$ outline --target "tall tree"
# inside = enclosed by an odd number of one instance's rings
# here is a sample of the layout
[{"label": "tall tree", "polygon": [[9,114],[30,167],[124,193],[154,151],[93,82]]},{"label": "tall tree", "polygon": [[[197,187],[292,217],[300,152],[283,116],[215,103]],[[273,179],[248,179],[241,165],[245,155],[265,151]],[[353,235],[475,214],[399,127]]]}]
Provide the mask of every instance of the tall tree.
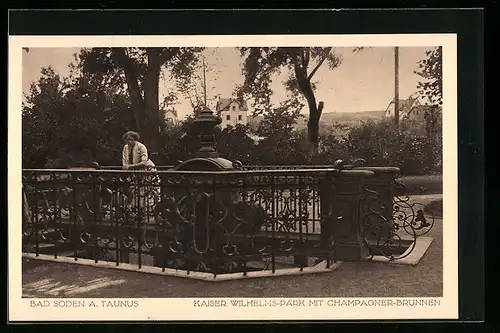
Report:
[{"label": "tall tree", "polygon": [[85,71],[81,62],[77,61],[70,65],[71,72],[70,76],[71,88],[66,94],[64,118],[66,122],[65,126],[71,128],[74,134],[69,137],[68,144],[73,144],[75,151],[79,147],[85,147],[92,152],[92,157],[102,163],[111,163],[115,165],[120,156],[122,143],[123,128],[133,128],[135,120],[132,112],[124,79],[120,77],[111,77],[103,73],[95,73]]},{"label": "tall tree", "polygon": [[302,105],[296,100],[288,100],[281,103],[280,105],[265,113],[263,119],[259,123],[257,129],[256,134],[263,137],[268,138],[275,136],[278,137],[289,137],[294,129],[294,126],[300,116],[301,107]]},{"label": "tall tree", "polygon": [[[202,56],[203,60],[203,63],[198,62],[194,67],[191,76],[180,76],[175,79],[175,85],[178,91],[182,93],[189,103],[193,110],[197,110],[201,107],[206,106],[211,107],[215,106],[216,102],[220,98],[220,94],[216,92],[216,87],[220,72],[213,63],[212,64],[209,60],[217,57],[218,47],[209,51],[208,50],[204,51]],[[209,54],[209,59],[204,56]]]},{"label": "tall tree", "polygon": [[281,103],[264,114],[263,118],[259,123],[257,129],[256,134],[262,138],[257,146],[259,154],[260,163],[267,164],[294,164],[298,161],[305,161],[296,153],[308,152],[309,148],[307,143],[304,151],[302,144],[308,140],[300,140],[300,133],[295,130],[295,124],[300,116],[300,112],[303,105],[296,99],[290,99]]},{"label": "tall tree", "polygon": [[158,152],[162,126],[164,122],[164,116],[160,109],[159,92],[159,82],[164,69],[170,75],[176,78],[190,78],[199,60],[199,54],[204,48],[185,48],[181,47],[167,48],[154,47],[134,48],[117,47],[115,48],[95,48],[82,50],[80,55],[86,71],[104,73],[113,77],[124,77],[135,119],[136,130],[140,132],[145,142],[153,152]]},{"label": "tall tree", "polygon": [[292,98],[304,97],[308,107],[309,113],[307,126],[308,130],[308,139],[313,148],[317,149],[319,136],[319,123],[324,105],[322,101],[317,102],[315,92],[316,85],[313,79],[318,70],[326,63],[331,70],[341,65],[341,57],[335,53],[332,47],[271,47],[259,48],[255,47],[247,48],[240,48],[240,54],[244,58],[243,73],[245,78],[244,83],[239,92],[241,97],[246,94],[252,96],[255,101],[257,114],[262,113],[270,102],[272,92],[270,86],[272,80],[271,76],[286,68],[291,72],[285,84]]},{"label": "tall tree", "polygon": [[60,112],[64,104],[64,92],[66,85],[63,80],[50,66],[41,70],[41,75],[38,81],[31,83],[29,92],[22,106],[22,125],[23,167],[44,167],[47,160],[51,153],[57,150],[57,144],[61,139],[62,131],[57,128]]},{"label": "tall tree", "polygon": [[121,152],[123,128],[130,128],[134,122],[127,93],[122,84],[119,80],[113,80],[104,74],[83,72],[78,61],[70,66],[70,77],[62,78],[50,67],[42,69],[40,78],[32,83],[23,106],[22,120],[23,130],[23,167],[65,166],[78,162],[98,161],[102,164],[115,165],[120,160]]},{"label": "tall tree", "polygon": [[422,79],[417,86],[419,92],[425,99],[425,104],[428,106],[424,112],[426,133],[432,148],[432,153],[429,154],[429,158],[433,161],[440,161],[442,152],[441,146],[442,142],[441,132],[442,116],[442,86],[443,82],[442,71],[442,65],[443,59],[441,46],[426,51],[426,58],[418,62],[419,68],[415,73],[419,75]]}]

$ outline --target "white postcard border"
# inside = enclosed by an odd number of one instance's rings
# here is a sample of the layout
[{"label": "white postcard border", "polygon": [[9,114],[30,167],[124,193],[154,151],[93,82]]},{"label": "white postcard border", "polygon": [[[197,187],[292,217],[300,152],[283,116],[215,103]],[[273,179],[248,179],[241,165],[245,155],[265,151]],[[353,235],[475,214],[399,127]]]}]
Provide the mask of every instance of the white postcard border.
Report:
[{"label": "white postcard border", "polygon": [[[374,34],[370,35],[289,35],[195,36],[9,36],[8,139],[8,268],[8,312],[10,321],[39,321],[160,320],[190,321],[195,320],[303,320],[410,319],[458,319],[458,215],[457,90],[457,45],[456,34]],[[22,299],[21,272],[21,157],[22,47],[45,47],[152,46],[196,46],[219,47],[254,46],[302,46],[372,46],[376,47],[389,46],[443,46],[443,52],[443,222],[443,273],[443,297],[422,299],[426,306],[408,306],[415,299],[395,298],[376,298],[378,306],[359,303],[367,298],[299,298],[308,306],[284,304],[290,299],[264,298],[255,299],[255,304],[268,300],[267,306],[242,307],[229,305],[225,307],[209,306],[196,306],[196,300],[231,300],[224,298],[158,298],[126,299],[130,301],[137,301],[137,306],[111,308],[89,307],[91,301],[100,304],[108,299],[74,299],[85,302],[85,307],[57,307],[55,302],[69,299],[35,299],[50,301],[51,307],[30,308],[30,299]],[[323,300],[323,306],[311,305],[309,300]],[[379,306],[384,299],[385,305]],[[347,301],[343,307],[341,301]]]}]

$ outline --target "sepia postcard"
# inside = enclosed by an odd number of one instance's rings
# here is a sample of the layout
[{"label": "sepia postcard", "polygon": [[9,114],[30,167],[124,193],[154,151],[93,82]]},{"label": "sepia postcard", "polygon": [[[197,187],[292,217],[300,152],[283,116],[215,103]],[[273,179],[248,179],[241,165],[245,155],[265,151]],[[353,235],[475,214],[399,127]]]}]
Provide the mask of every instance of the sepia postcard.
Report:
[{"label": "sepia postcard", "polygon": [[180,321],[458,319],[457,39],[455,34],[375,34],[367,35],[82,36],[9,36],[8,162],[8,321]]}]

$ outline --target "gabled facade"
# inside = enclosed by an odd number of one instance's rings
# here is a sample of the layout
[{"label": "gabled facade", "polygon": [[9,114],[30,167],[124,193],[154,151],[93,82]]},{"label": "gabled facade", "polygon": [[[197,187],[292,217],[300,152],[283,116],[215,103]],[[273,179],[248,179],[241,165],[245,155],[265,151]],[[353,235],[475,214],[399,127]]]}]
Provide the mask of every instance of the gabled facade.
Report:
[{"label": "gabled facade", "polygon": [[169,109],[164,111],[165,119],[166,123],[169,124],[173,125],[177,125],[179,121],[177,111],[173,109]]},{"label": "gabled facade", "polygon": [[240,103],[236,99],[228,98],[221,98],[217,103],[216,108],[216,112],[219,117],[221,117],[222,121],[223,122],[219,125],[223,128],[230,126],[234,127],[238,124],[246,125],[248,121],[248,108],[246,102]]},{"label": "gabled facade", "polygon": [[[420,117],[425,106],[421,105],[417,98],[411,96],[407,99],[399,99],[399,119],[403,120],[412,118],[416,117]],[[385,117],[389,117],[391,118],[395,116],[395,104],[393,99],[389,104],[385,112]]]}]

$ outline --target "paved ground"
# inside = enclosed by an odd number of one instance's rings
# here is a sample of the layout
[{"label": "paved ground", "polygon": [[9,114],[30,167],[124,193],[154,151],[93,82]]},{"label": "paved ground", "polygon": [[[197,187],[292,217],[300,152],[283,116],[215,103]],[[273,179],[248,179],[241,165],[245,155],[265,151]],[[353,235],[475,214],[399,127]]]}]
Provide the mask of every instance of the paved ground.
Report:
[{"label": "paved ground", "polygon": [[[313,275],[291,276],[230,281],[216,283],[161,276],[67,264],[52,263],[35,260],[23,260],[23,297],[30,297],[201,297],[292,297],[296,296],[311,297],[400,297],[437,297],[442,296],[442,219],[437,219],[434,228],[428,235],[434,237],[434,241],[425,255],[417,266],[410,266],[371,262],[345,263],[338,269],[332,272]],[[423,197],[419,198],[423,201],[435,200],[434,196],[427,199]]]}]

